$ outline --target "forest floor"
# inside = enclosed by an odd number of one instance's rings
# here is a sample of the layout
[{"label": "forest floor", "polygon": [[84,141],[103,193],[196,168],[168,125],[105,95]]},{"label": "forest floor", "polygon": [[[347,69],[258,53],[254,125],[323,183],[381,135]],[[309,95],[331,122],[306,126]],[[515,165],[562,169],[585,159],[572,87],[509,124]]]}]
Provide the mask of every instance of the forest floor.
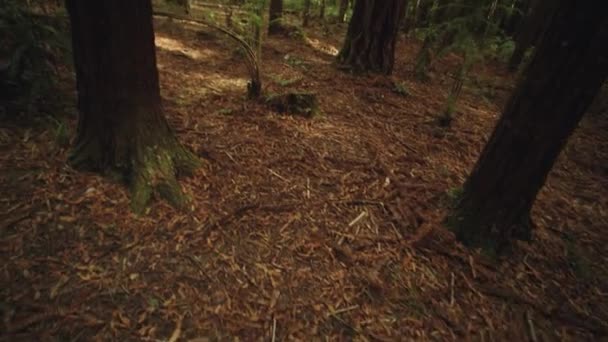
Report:
[{"label": "forest floor", "polygon": [[[158,19],[156,25],[158,64],[166,114],[179,139],[205,161],[196,175],[180,182],[193,200],[191,211],[181,213],[162,202],[153,202],[145,216],[131,214],[127,188],[99,175],[75,172],[67,166],[68,144],[57,144],[63,134],[43,124],[2,123],[0,127],[0,308],[3,318],[0,341],[74,341],[97,340],[136,341],[297,340],[355,341],[426,340],[507,340],[514,341],[595,340],[608,337],[608,115],[588,115],[559,159],[533,209],[536,228],[531,243],[517,243],[512,254],[496,262],[460,245],[440,223],[449,204],[478,157],[515,82],[496,61],[477,68],[463,90],[452,127],[440,127],[435,119],[443,109],[458,57],[449,55],[436,63],[429,82],[418,82],[411,74],[419,41],[403,38],[399,41],[395,73],[391,76],[356,76],[336,69],[332,63],[345,31],[344,25],[308,32],[308,41],[285,37],[271,37],[264,42],[262,68],[266,94],[304,91],[317,93],[321,113],[313,118],[284,115],[245,98],[247,72],[234,44],[217,33]],[[74,114],[74,84],[66,84],[72,100],[65,111]],[[75,118],[71,114],[67,128],[75,131]]]}]

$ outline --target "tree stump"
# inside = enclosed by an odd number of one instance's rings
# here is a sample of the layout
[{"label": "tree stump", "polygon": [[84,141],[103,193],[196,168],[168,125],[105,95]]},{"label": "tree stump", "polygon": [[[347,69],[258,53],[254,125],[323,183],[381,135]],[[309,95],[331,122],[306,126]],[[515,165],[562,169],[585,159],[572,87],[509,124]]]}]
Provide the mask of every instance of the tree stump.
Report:
[{"label": "tree stump", "polygon": [[266,98],[266,103],[274,110],[283,114],[288,114],[311,118],[318,112],[318,103],[316,95],[317,94],[301,92],[292,92],[284,94],[273,95]]}]

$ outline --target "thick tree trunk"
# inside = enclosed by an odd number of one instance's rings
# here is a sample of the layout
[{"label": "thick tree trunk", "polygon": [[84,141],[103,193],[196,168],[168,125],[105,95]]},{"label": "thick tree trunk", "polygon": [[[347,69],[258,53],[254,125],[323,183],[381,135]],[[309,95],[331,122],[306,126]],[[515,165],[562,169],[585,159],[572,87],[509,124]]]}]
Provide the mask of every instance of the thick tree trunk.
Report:
[{"label": "thick tree trunk", "polygon": [[116,0],[92,1],[66,0],[72,28],[72,39],[77,81],[79,116],[76,140],[70,161],[75,168],[104,172],[120,172],[131,186],[133,210],[142,211],[153,193],[157,192],[176,206],[182,207],[187,203],[176,178],[177,172],[191,172],[198,164],[197,159],[177,142],[162,113],[155,52],[151,5],[150,0],[134,0],[130,1]]},{"label": "thick tree trunk", "polygon": [[282,31],[282,24],[283,0],[270,0],[269,19],[269,34],[273,34],[278,33]]},{"label": "thick tree trunk", "polygon": [[568,0],[551,0],[556,2],[556,9],[548,19],[549,25],[525,76],[516,89],[472,173],[465,184],[460,201],[447,222],[454,228],[458,238],[467,244],[499,252],[513,239],[525,239],[531,236],[530,210],[536,197],[561,150],[608,75],[608,4],[601,5],[597,2],[583,2]]},{"label": "thick tree trunk", "polygon": [[395,48],[400,22],[403,17],[406,0],[356,0],[355,6],[343,47],[338,56],[338,61],[340,65],[355,71],[370,71],[390,74],[393,68]]}]

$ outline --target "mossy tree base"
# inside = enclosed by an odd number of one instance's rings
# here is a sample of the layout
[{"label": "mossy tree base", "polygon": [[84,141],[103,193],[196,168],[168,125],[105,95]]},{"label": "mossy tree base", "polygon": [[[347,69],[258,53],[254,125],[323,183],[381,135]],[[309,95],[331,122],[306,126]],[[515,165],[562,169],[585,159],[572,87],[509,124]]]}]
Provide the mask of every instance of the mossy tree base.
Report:
[{"label": "mossy tree base", "polygon": [[131,173],[130,185],[132,194],[131,205],[133,211],[139,213],[143,211],[153,194],[157,194],[161,198],[168,201],[172,205],[177,208],[186,209],[190,199],[184,194],[177,180],[177,176],[182,174],[191,175],[199,163],[196,157],[181,147],[170,149],[166,149],[148,148],[141,161],[135,166]]},{"label": "mossy tree base", "polygon": [[447,220],[461,241],[467,244],[481,247],[499,252],[514,239],[529,239],[532,233],[530,215],[534,203],[560,153],[608,75],[608,60],[605,48],[608,44],[608,16],[590,4],[582,5],[578,2],[555,2],[555,9],[549,19],[546,30],[533,58],[518,86],[507,103],[503,113],[464,186],[463,194]]},{"label": "mossy tree base", "polygon": [[191,173],[199,164],[198,159],[178,142],[167,122],[162,110],[152,22],[152,9],[150,1],[124,1],[120,0],[90,1],[67,0],[66,4],[72,28],[72,41],[77,82],[79,118],[75,146],[69,162],[76,168],[108,174],[118,174],[130,187],[132,194],[131,207],[136,212],[141,213],[155,193],[178,208],[186,208],[188,201],[177,181],[177,175]]},{"label": "mossy tree base", "polygon": [[[152,196],[166,200],[173,206],[180,209],[185,209],[189,201],[188,197],[184,194],[177,180],[178,176],[185,175],[191,175],[200,165],[200,161],[195,155],[179,144],[167,127],[163,137],[158,133],[154,136],[147,134],[132,138],[128,136],[126,145],[118,142],[125,141],[124,137],[113,137],[113,143],[104,147],[101,140],[94,137],[82,140],[73,150],[69,162],[75,169],[99,172],[103,174],[118,174],[123,181],[129,186],[131,193],[131,206],[133,211],[137,213],[143,213]],[[121,151],[111,148],[111,146],[123,146],[127,148]]]}]

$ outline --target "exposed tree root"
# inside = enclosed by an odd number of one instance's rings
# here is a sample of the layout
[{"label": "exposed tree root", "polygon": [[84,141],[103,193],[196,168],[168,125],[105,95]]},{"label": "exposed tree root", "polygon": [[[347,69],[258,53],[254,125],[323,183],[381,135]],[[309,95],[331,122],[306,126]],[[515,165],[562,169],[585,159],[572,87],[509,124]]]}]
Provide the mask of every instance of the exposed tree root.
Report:
[{"label": "exposed tree root", "polygon": [[177,180],[177,176],[181,174],[190,174],[198,167],[199,163],[196,157],[179,145],[178,147],[172,149],[158,148],[159,147],[148,148],[134,165],[130,179],[130,183],[132,196],[131,203],[132,210],[137,213],[142,213],[153,195],[157,195],[168,202],[173,206],[180,209],[186,209],[189,201],[188,195],[184,194]]},{"label": "exposed tree root", "polygon": [[194,170],[200,166],[200,161],[195,155],[179,144],[175,138],[170,136],[163,139],[158,138],[158,142],[153,144],[146,144],[142,141],[135,142],[135,147],[117,148],[121,145],[114,142],[114,149],[110,148],[97,137],[84,138],[74,149],[70,157],[69,162],[75,169],[99,172],[107,176],[115,175],[129,186],[131,191],[131,208],[136,213],[142,213],[152,197],[157,196],[167,201],[173,206],[180,209],[187,209],[188,198],[183,192],[177,180],[178,176],[192,174]]}]

